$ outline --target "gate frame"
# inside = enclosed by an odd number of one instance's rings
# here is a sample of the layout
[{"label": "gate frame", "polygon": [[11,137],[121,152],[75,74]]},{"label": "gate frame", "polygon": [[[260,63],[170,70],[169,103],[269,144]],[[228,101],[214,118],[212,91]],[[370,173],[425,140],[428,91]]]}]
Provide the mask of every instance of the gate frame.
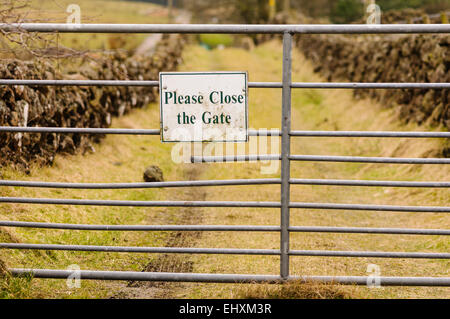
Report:
[{"label": "gate frame", "polygon": [[[435,207],[308,203],[294,203],[290,201],[290,184],[316,185],[411,187],[431,187],[450,188],[450,182],[415,182],[320,180],[290,179],[290,161],[309,161],[414,164],[450,164],[450,159],[426,159],[338,156],[317,156],[291,155],[291,136],[368,137],[450,138],[450,132],[371,132],[343,131],[291,131],[291,88],[309,88],[360,89],[364,88],[385,89],[407,88],[412,89],[450,89],[450,83],[292,83],[292,42],[294,34],[373,34],[450,33],[450,25],[243,25],[178,25],[84,24],[80,25],[35,23],[37,24],[0,24],[0,30],[8,31],[21,30],[30,32],[93,33],[224,33],[235,34],[266,33],[283,35],[283,65],[282,82],[249,82],[249,88],[282,88],[282,113],[281,130],[263,133],[256,131],[249,132],[249,136],[275,135],[281,137],[281,154],[276,156],[264,155],[251,155],[227,157],[192,157],[192,161],[211,162],[222,159],[237,161],[259,160],[268,159],[281,161],[281,179],[253,179],[245,180],[107,184],[55,183],[16,181],[0,181],[0,186],[100,189],[244,185],[258,185],[281,184],[281,202],[178,202],[172,201],[154,202],[48,199],[0,197],[0,203],[57,204],[113,206],[176,207],[257,207],[280,208],[280,226],[255,226],[171,225],[135,226],[81,225],[34,223],[11,221],[0,221],[0,226],[63,229],[141,231],[163,230],[240,231],[280,231],[280,250],[254,249],[226,249],[147,247],[126,247],[28,244],[0,243],[0,249],[42,249],[88,251],[148,252],[255,255],[280,255],[280,275],[200,274],[124,272],[120,271],[76,271],[84,279],[112,280],[179,281],[193,282],[248,283],[264,282],[276,283],[292,280],[331,282],[336,283],[366,285],[372,278],[355,276],[290,276],[289,259],[291,255],[306,256],[380,257],[385,258],[435,258],[450,259],[450,254],[444,253],[363,252],[327,251],[290,251],[290,232],[363,233],[433,235],[450,235],[450,230],[337,227],[290,227],[290,208],[370,210],[380,211],[435,212],[450,213],[450,207]],[[82,86],[90,85],[115,86],[159,86],[159,81],[73,80],[12,80],[0,79],[0,85],[63,86],[67,85]],[[0,132],[45,133],[124,134],[141,135],[160,135],[160,130],[150,130],[82,128],[0,127]],[[450,277],[380,277],[380,285],[409,286],[450,286]],[[17,276],[30,273],[36,278],[67,278],[76,272],[68,270],[31,269],[10,269],[11,274]]]}]

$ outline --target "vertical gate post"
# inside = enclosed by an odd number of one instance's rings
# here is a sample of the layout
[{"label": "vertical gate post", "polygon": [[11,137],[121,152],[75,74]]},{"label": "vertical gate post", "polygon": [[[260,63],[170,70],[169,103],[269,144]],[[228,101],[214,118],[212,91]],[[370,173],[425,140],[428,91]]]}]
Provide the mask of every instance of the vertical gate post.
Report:
[{"label": "vertical gate post", "polygon": [[289,278],[289,234],[290,214],[289,210],[290,198],[290,142],[291,120],[291,95],[292,73],[292,33],[285,32],[283,36],[283,74],[282,85],[282,121],[281,126],[282,134],[281,157],[281,238],[280,247],[281,251],[280,266],[280,274],[283,280]]}]

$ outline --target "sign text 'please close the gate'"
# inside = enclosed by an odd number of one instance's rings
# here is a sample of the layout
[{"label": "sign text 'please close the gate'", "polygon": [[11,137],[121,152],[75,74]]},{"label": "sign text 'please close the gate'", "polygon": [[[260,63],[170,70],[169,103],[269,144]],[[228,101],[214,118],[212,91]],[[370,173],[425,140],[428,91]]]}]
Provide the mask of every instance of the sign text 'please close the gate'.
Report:
[{"label": "sign text 'please close the gate'", "polygon": [[248,101],[247,72],[242,72],[161,72],[160,77],[160,95],[162,142],[248,142],[248,126],[247,105]]}]

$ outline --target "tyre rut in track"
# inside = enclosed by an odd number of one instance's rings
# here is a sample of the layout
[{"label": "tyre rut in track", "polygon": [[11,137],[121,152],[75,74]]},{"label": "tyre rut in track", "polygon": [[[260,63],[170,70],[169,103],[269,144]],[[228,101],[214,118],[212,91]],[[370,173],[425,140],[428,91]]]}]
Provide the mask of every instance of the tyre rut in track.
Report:
[{"label": "tyre rut in track", "polygon": [[[113,299],[146,298],[170,298],[174,295],[175,291],[183,289],[183,283],[158,282],[139,282],[131,281],[122,289],[112,297]],[[193,271],[193,262],[191,257],[187,254],[159,254],[155,259],[151,260],[142,272],[164,272],[189,273]],[[190,207],[179,207],[176,212],[170,212],[168,207],[160,211],[156,216],[152,218],[152,224],[171,224],[175,215],[178,224],[191,225],[198,225],[202,223],[202,208]],[[164,247],[192,247],[195,242],[200,238],[201,232],[195,231],[191,232],[179,231],[169,233]],[[167,198],[171,200],[190,200],[203,201],[206,197],[206,191],[201,187],[191,187],[187,188],[169,188]],[[201,168],[196,164],[185,164],[184,177],[185,180],[196,180],[200,174]]]}]

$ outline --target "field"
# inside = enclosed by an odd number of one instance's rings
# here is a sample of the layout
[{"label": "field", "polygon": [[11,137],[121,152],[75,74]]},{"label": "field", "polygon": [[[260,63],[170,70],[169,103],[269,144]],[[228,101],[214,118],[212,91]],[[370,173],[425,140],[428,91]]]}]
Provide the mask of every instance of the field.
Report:
[{"label": "field", "polygon": [[[71,0],[21,0],[30,5],[25,8],[17,11],[24,20],[34,21],[48,23],[66,23],[68,20],[73,21],[70,17],[74,12],[72,8],[68,13],[69,5],[76,3],[80,7],[81,23],[112,23],[116,24],[121,23],[135,23],[139,24],[143,23],[156,24],[169,22],[167,9],[161,6],[148,3],[128,1],[112,0],[79,0],[75,2]],[[120,49],[133,50],[148,36],[144,34],[61,34],[49,37],[53,42],[66,47],[81,50],[86,50],[99,51]]]},{"label": "field", "polygon": [[[92,155],[58,156],[53,167],[31,169],[30,176],[5,168],[1,172],[4,179],[76,182],[140,182],[146,166],[154,164],[163,168],[165,180],[261,178],[261,169],[271,163],[195,164],[176,165],[171,162],[171,144],[161,144],[158,137],[108,136]],[[391,298],[449,298],[449,290],[442,288],[390,288],[293,286],[294,293],[287,294],[276,287],[248,285],[200,284],[152,284],[132,285],[120,282],[83,281],[81,289],[68,289],[64,280],[18,279],[0,280],[0,298],[58,298],[131,297],[172,298],[298,297]],[[74,263],[83,269],[118,270],[188,271],[192,272],[278,274],[280,260],[274,257],[201,255],[170,257],[163,255],[112,253],[1,250],[0,257],[9,267],[65,269]],[[0,219],[65,223],[114,224],[180,224],[187,223],[241,225],[279,225],[279,209],[223,209],[127,208],[21,205],[1,204]],[[270,233],[217,233],[173,234],[164,232],[138,233],[36,230],[1,228],[0,242],[133,246],[180,246],[234,248],[279,248],[279,235]],[[355,101],[350,91],[314,90],[294,90],[293,95],[293,130],[434,130],[430,127],[400,124],[394,111],[368,100]],[[142,200],[184,199],[189,200],[218,200],[279,201],[279,186],[240,187],[221,188],[105,191],[53,190],[13,188],[0,188],[0,196]],[[193,44],[185,50],[182,71],[229,70],[248,70],[251,81],[279,81],[281,77],[281,47],[278,41],[264,44],[251,52],[234,48],[209,51]],[[292,275],[367,275],[368,264],[379,265],[382,276],[449,276],[450,262],[442,260],[300,257],[292,257],[291,270]],[[444,206],[449,204],[449,191],[445,189],[410,189],[354,187],[292,186],[291,201]],[[415,157],[431,156],[443,146],[441,140],[417,139],[296,138],[292,143],[292,152],[296,154]],[[299,233],[291,235],[291,249],[297,249],[449,252],[449,241],[443,236],[410,236]],[[292,209],[291,224],[297,226],[339,226],[425,228],[450,228],[450,218],[444,214],[334,211]],[[445,181],[450,173],[446,166],[312,163],[292,163],[292,178],[314,178]],[[251,128],[280,128],[281,91],[277,89],[251,89],[249,111]],[[159,109],[155,103],[113,122],[113,127],[132,128],[155,128],[159,126]],[[294,51],[294,81],[324,81],[312,72],[313,68],[298,51]],[[279,172],[262,177],[266,178],[278,176]]]}]

